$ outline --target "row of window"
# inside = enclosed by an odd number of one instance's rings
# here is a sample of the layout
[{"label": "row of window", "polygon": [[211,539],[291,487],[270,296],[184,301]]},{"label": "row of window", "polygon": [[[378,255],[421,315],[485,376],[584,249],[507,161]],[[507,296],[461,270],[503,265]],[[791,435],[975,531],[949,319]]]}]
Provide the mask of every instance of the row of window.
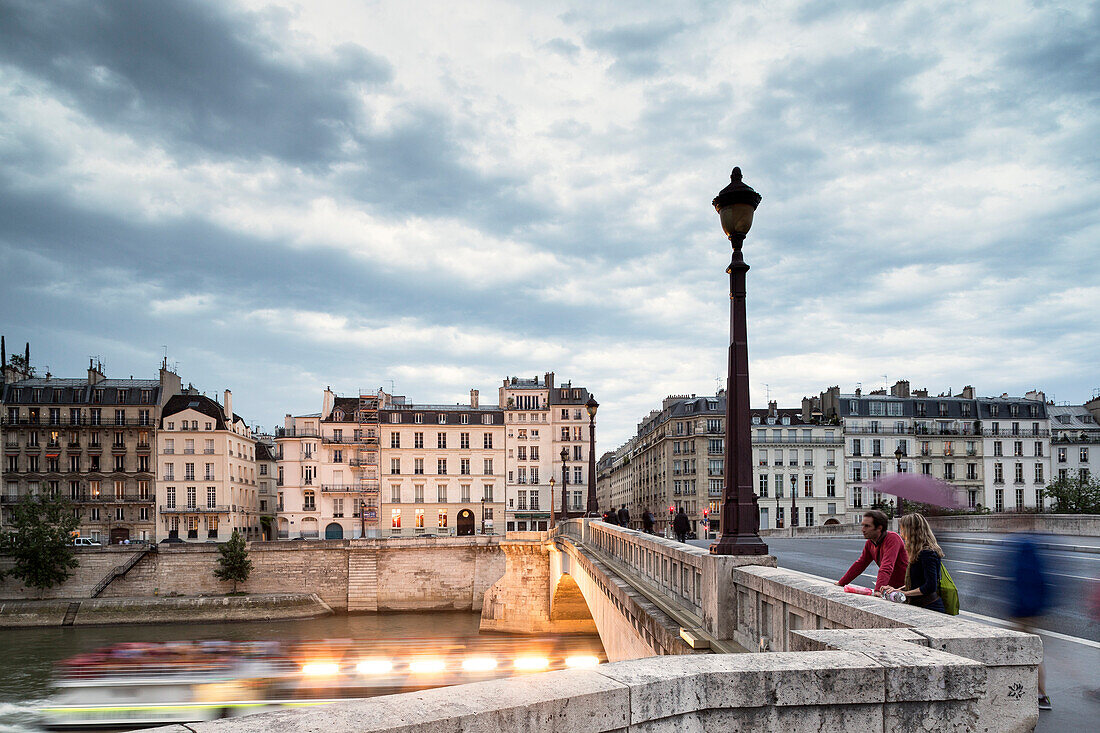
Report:
[{"label": "row of window", "polygon": [[[471,475],[471,459],[462,457],[459,461],[459,475]],[[413,458],[413,475],[423,475],[425,471],[425,458]],[[482,463],[483,475],[494,475],[494,458],[485,458]],[[390,475],[398,475],[402,473],[401,464],[402,458],[391,458],[390,469]],[[436,475],[448,475],[448,458],[438,458]],[[538,467],[532,467],[533,472],[537,475]]]},{"label": "row of window", "polygon": [[[789,489],[791,495],[796,495],[799,487],[799,474],[793,473],[788,475],[785,480],[784,474],[759,474],[757,481],[757,495],[761,498],[768,498],[770,489],[774,487],[774,498],[782,498],[784,494],[784,488],[785,482]],[[801,483],[804,497],[814,497],[815,483],[814,474],[803,474]],[[831,498],[836,496],[836,475],[830,474],[826,476],[825,496]]]},{"label": "row of window", "polygon": [[[440,431],[436,433],[436,449],[448,449],[448,433]],[[413,433],[413,449],[424,449],[424,432],[417,431]],[[467,432],[460,432],[458,449],[470,449],[470,440],[471,434]],[[390,449],[401,449],[401,433],[395,431],[390,433]],[[485,432],[483,436],[482,445],[483,449],[493,449],[493,433]]]},{"label": "row of window", "polygon": [[[26,473],[61,473],[63,464],[60,456],[46,456],[45,461],[41,460],[40,456],[30,455],[21,457],[16,455],[7,455],[6,460],[6,473]],[[68,455],[67,467],[66,472],[74,473],[86,471],[91,472],[99,472],[103,470],[103,464],[99,455],[88,455],[87,469],[83,468],[82,455]],[[113,455],[113,472],[126,472],[132,470],[138,472],[149,472],[149,457],[144,455],[136,456],[136,465],[135,469],[128,469],[127,455]]]},{"label": "row of window", "polygon": [[[61,408],[48,408],[44,415],[39,408],[27,408],[26,417],[20,421],[20,407],[9,407],[7,412],[9,424],[42,424],[45,418],[45,424],[52,425],[102,425],[111,424],[104,421],[104,416],[102,408],[89,408],[85,417],[82,408],[69,408],[66,423],[62,419],[63,413]],[[123,409],[115,409],[113,424],[120,425],[136,424],[152,426],[150,410],[139,410],[136,418],[127,418],[128,412]]]},{"label": "row of window", "polygon": [[[252,469],[244,466],[237,466],[238,470],[237,476],[230,476],[231,479],[235,479],[239,481],[247,481],[252,479]],[[195,480],[196,472],[196,463],[187,462],[183,464],[184,468],[182,480]],[[176,479],[175,472],[175,464],[171,463],[164,464],[164,471],[163,480],[169,481]],[[217,480],[215,473],[215,463],[205,463],[204,466],[205,471],[203,480]]]}]

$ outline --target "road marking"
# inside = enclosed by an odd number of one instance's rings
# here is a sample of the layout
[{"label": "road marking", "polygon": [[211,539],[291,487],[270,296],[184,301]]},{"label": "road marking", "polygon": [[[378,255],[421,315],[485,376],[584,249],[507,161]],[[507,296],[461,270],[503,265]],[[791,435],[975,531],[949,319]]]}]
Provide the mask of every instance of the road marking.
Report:
[{"label": "road marking", "polygon": [[[1047,636],[1054,638],[1095,648],[1100,649],[1100,642],[1041,629],[1031,629],[1032,632],[1042,636]],[[1012,629],[1018,629],[1015,625],[1007,621],[993,617],[986,616],[967,611],[960,611],[960,615],[969,617],[989,624]]]}]

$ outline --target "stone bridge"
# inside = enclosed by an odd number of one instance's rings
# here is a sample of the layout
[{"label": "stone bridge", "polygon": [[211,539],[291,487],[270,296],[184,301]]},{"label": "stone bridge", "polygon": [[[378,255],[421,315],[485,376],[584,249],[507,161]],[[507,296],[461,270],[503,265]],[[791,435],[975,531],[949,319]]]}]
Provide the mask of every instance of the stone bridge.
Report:
[{"label": "stone bridge", "polygon": [[164,729],[179,733],[196,732],[324,730],[328,733],[371,731],[599,731],[732,730],[1029,731],[1037,724],[1037,666],[1043,656],[1040,638],[869,597],[847,594],[827,580],[775,567],[774,559],[712,556],[700,549],[596,521],[570,520],[551,533],[511,535],[501,544],[506,560],[505,575],[484,594],[482,629],[540,633],[597,629],[611,662],[593,669],[561,670],[245,718]]}]

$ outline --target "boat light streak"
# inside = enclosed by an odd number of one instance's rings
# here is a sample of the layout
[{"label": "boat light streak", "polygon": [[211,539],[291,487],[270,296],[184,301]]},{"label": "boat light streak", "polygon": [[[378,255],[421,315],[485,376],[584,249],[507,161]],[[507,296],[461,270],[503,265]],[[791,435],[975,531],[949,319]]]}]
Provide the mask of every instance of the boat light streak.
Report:
[{"label": "boat light streak", "polygon": [[333,662],[313,662],[302,665],[302,674],[309,676],[330,676],[337,675],[339,671],[339,667],[337,663]]},{"label": "boat light streak", "polygon": [[477,657],[465,659],[462,663],[463,670],[470,672],[478,672],[491,671],[497,669],[497,661],[491,658]]},{"label": "boat light streak", "polygon": [[569,668],[587,668],[594,667],[599,665],[599,658],[592,655],[581,655],[577,656],[570,656],[565,659],[565,665]]},{"label": "boat light streak", "polygon": [[444,660],[434,659],[422,659],[410,663],[409,668],[411,672],[419,674],[428,674],[437,673],[443,671],[446,666]]},{"label": "boat light streak", "polygon": [[549,665],[549,660],[544,657],[520,657],[515,660],[514,665],[515,669],[523,671],[538,671],[546,669]]},{"label": "boat light streak", "polygon": [[359,662],[356,666],[357,672],[361,674],[386,674],[392,671],[393,665],[391,661],[387,659],[366,659]]}]

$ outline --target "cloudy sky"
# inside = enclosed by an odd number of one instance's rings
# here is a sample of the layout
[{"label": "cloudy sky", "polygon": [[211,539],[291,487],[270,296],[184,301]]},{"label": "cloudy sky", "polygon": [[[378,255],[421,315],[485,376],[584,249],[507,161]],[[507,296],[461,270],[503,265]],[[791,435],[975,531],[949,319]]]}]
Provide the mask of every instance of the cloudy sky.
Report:
[{"label": "cloudy sky", "polygon": [[668,393],[713,393],[727,357],[727,245],[710,202],[737,163],[764,198],[747,244],[752,403],[762,407],[768,394],[785,406],[834,384],[869,389],[903,377],[937,392],[973,384],[981,395],[1041,388],[1058,400],[1082,402],[1099,386],[1100,224],[1100,4],[1082,2],[874,2],[870,0],[646,2],[53,2],[0,0],[0,328],[13,352],[29,339],[38,371],[77,377],[96,354],[112,376],[153,376],[165,351],[185,380],[208,392],[233,388],[237,412],[270,429],[284,414],[317,411],[324,385],[346,394],[384,386],[419,402],[457,402],[474,386],[493,400],[502,377],[549,372],[591,388],[601,401],[600,451],[614,447]]}]

